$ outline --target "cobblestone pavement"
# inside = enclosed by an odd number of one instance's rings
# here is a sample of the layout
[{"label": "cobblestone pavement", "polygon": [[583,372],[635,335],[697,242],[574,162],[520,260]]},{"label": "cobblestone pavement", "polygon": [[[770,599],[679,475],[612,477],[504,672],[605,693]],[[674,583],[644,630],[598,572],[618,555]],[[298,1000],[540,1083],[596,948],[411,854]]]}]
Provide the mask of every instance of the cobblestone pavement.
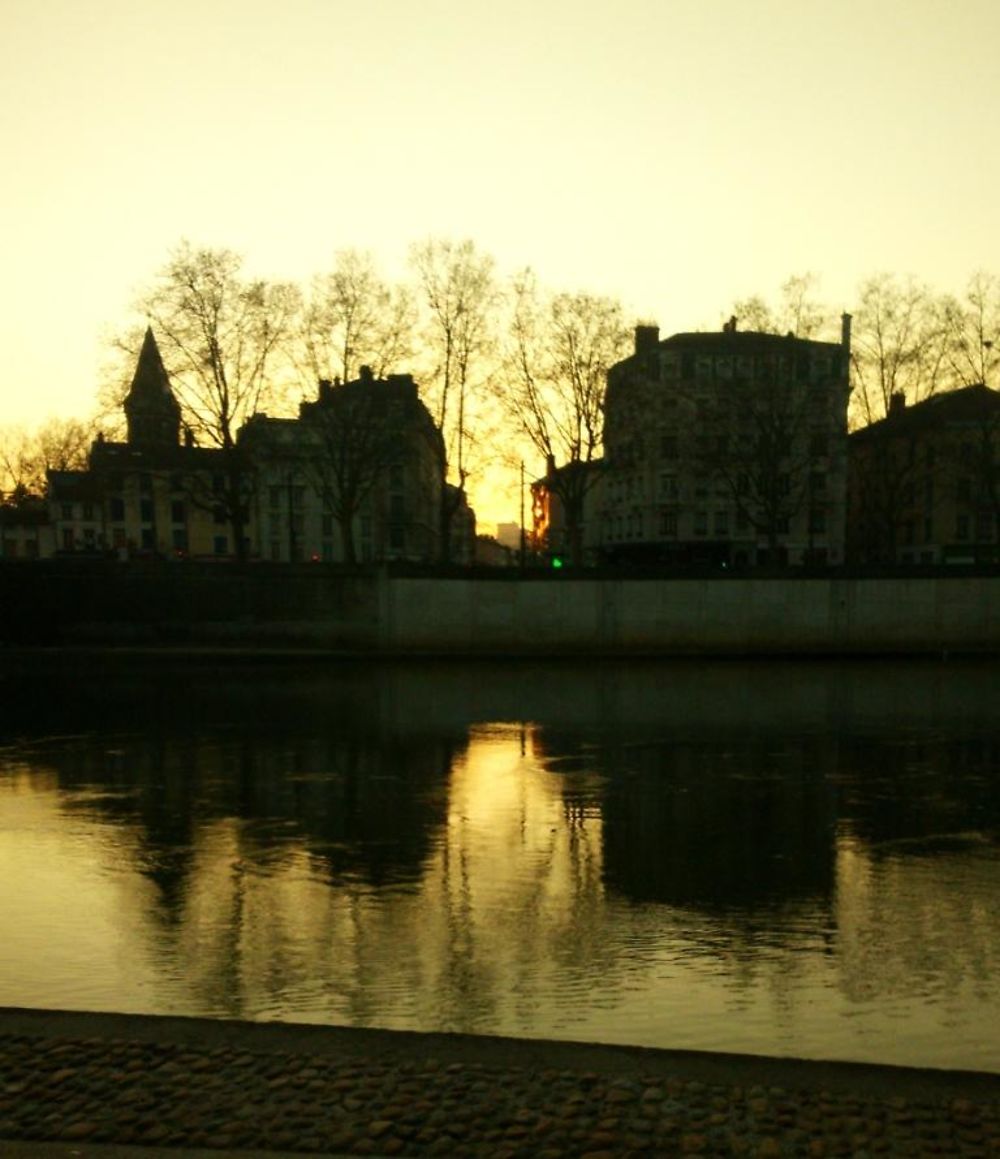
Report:
[{"label": "cobblestone pavement", "polygon": [[1000,1156],[1000,1077],[757,1060],[614,1048],[342,1030],[9,1011],[0,1013],[0,1156],[6,1140],[108,1143],[191,1149],[243,1149],[362,1155],[526,1156],[532,1159],[627,1156]]}]

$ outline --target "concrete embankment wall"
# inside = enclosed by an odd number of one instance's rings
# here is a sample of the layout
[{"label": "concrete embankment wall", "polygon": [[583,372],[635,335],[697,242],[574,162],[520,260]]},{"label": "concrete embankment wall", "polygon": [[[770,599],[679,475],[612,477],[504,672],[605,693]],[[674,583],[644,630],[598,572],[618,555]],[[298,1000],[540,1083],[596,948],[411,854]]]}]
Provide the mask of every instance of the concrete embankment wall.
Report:
[{"label": "concrete embankment wall", "polygon": [[351,574],[317,565],[134,565],[56,562],[0,565],[0,642],[17,644],[110,643],[305,647],[377,653],[602,654],[872,654],[1000,653],[1000,576],[954,575],[923,577],[630,578],[562,575],[473,577],[403,576],[376,570]]},{"label": "concrete embankment wall", "polygon": [[750,578],[641,580],[609,579],[492,583],[403,579],[388,582],[381,621],[383,646],[404,651],[446,649],[483,651],[706,654],[809,653],[887,653],[1000,652],[1000,577],[943,577],[884,579],[756,579]]}]

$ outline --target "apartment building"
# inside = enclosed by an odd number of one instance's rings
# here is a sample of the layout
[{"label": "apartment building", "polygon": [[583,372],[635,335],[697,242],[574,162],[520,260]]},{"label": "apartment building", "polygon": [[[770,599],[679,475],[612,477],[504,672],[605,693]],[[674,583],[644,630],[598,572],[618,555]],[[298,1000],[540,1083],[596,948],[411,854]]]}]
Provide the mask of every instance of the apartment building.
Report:
[{"label": "apartment building", "polygon": [[850,315],[843,315],[840,343],[740,330],[734,317],[718,332],[679,333],[661,341],[656,325],[636,326],[634,354],[609,369],[605,405],[604,460],[600,480],[590,493],[588,523],[597,522],[601,556],[607,560],[717,567],[843,562],[847,483],[847,411],[850,357]]},{"label": "apartment building", "polygon": [[849,559],[862,564],[969,564],[1000,561],[998,526],[1000,515],[1000,393],[980,383],[934,396],[908,407],[902,394],[893,395],[887,417],[852,433],[849,438]]},{"label": "apartment building", "polygon": [[288,419],[254,415],[242,429],[238,442],[246,452],[257,482],[251,522],[262,558],[283,561],[367,562],[389,560],[432,562],[439,558],[444,456],[441,438],[410,374],[400,374],[378,379],[364,366],[358,379],[347,383],[320,381],[317,399],[301,404],[298,418]]}]

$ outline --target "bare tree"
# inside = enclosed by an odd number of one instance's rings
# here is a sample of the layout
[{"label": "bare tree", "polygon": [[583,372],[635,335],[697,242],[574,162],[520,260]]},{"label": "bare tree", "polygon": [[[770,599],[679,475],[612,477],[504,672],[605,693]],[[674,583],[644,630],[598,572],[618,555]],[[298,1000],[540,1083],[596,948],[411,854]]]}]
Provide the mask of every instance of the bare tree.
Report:
[{"label": "bare tree", "polygon": [[443,562],[451,558],[451,523],[463,497],[471,469],[470,454],[473,411],[482,400],[487,379],[488,361],[493,349],[492,314],[498,298],[492,257],[478,252],[471,241],[455,242],[431,239],[412,248],[411,261],[417,277],[424,312],[423,345],[430,363],[424,382],[426,401],[443,440],[445,457],[445,478],[453,480],[458,490],[443,488],[440,541]]},{"label": "bare tree", "polygon": [[832,313],[815,297],[820,281],[812,271],[788,277],[782,285],[777,303],[772,305],[758,295],[739,300],[733,305],[733,313],[737,317],[741,329],[776,334],[790,333],[803,338],[817,337],[832,326]]},{"label": "bare tree", "polygon": [[300,361],[304,361],[310,382],[325,380],[346,382],[357,376],[360,366],[368,365],[377,379],[397,370],[412,356],[415,309],[412,292],[405,286],[391,286],[380,278],[370,254],[348,249],[337,252],[333,270],[313,279],[311,291],[303,312],[300,336]]},{"label": "bare tree", "polygon": [[527,270],[514,280],[513,303],[501,395],[505,409],[547,464],[547,484],[562,504],[570,563],[582,563],[582,534],[585,498],[597,479],[595,466],[603,448],[604,400],[608,367],[628,354],[630,334],[618,301],[583,293],[563,293],[542,299],[533,274]]},{"label": "bare tree", "polygon": [[1000,277],[978,270],[969,280],[964,296],[960,298],[949,297],[944,300],[942,309],[947,348],[947,361],[956,385],[963,386],[978,383],[990,385],[1000,369]]},{"label": "bare tree", "polygon": [[695,436],[695,459],[706,486],[713,480],[729,494],[739,515],[767,542],[768,562],[778,563],[780,538],[789,532],[790,521],[812,500],[812,477],[827,448],[823,446],[813,451],[810,426],[814,411],[809,384],[781,372],[782,356],[776,351],[769,356],[765,372],[752,385],[739,377],[718,380],[715,404],[719,416],[730,416],[730,434]]},{"label": "bare tree", "polygon": [[91,445],[100,428],[96,420],[61,419],[52,418],[31,432],[19,426],[0,431],[0,494],[6,493],[14,502],[29,496],[40,497],[45,495],[47,471],[85,470]]},{"label": "bare tree", "polygon": [[254,478],[236,441],[237,430],[248,417],[280,398],[275,375],[298,308],[299,292],[291,285],[244,278],[241,256],[224,249],[196,249],[185,241],[174,251],[152,287],[140,297],[138,305],[151,324],[187,424],[200,440],[224,452],[221,484],[199,480],[191,494],[192,503],[222,512],[231,526],[237,558],[246,558],[246,529]]},{"label": "bare tree", "polygon": [[[360,380],[338,385],[322,382],[318,402],[302,406],[302,417],[313,434],[314,452],[308,457],[304,468],[338,525],[345,563],[352,565],[357,561],[354,522],[365,501],[388,470],[401,462],[405,452],[404,428],[414,417],[404,413],[405,399],[400,397],[399,382],[374,379],[369,367],[362,367]],[[413,406],[423,409],[413,393]]]},{"label": "bare tree", "polygon": [[941,387],[946,353],[944,322],[940,305],[927,287],[910,278],[903,280],[888,274],[877,274],[862,284],[854,318],[852,340],[853,406],[856,417],[868,424],[888,415],[893,396],[901,395],[909,403],[921,401]]}]

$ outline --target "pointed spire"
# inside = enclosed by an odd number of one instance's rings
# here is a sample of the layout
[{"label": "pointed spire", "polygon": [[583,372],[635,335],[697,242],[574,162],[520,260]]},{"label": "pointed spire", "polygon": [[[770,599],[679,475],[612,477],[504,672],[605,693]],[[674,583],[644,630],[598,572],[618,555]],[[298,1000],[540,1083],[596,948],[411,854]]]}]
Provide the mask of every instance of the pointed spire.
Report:
[{"label": "pointed spire", "polygon": [[143,444],[178,445],[180,432],[180,408],[172,391],[168,375],[158,348],[151,326],[147,327],[132,382],[124,403],[127,422],[129,443]]},{"label": "pointed spire", "polygon": [[139,395],[150,401],[165,395],[173,397],[167,373],[151,326],[147,326],[129,393],[130,396]]}]

